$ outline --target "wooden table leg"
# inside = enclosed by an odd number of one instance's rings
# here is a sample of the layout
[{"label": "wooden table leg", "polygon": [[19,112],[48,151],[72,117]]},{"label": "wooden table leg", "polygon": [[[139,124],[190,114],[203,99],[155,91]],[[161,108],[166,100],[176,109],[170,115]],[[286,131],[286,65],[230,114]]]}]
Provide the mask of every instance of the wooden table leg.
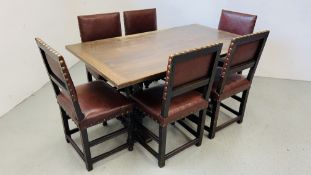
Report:
[{"label": "wooden table leg", "polygon": [[[148,143],[152,141],[152,138],[140,130],[137,124],[135,127],[134,125],[134,139],[137,140],[136,138],[138,137],[142,139],[146,143]],[[125,92],[127,96],[131,96],[130,95],[143,90],[143,84],[138,84],[133,86],[132,86],[125,89]],[[144,116],[143,113],[136,109],[135,108],[133,113],[134,117],[134,121],[133,122],[135,126],[135,123],[142,125],[143,120]]]}]

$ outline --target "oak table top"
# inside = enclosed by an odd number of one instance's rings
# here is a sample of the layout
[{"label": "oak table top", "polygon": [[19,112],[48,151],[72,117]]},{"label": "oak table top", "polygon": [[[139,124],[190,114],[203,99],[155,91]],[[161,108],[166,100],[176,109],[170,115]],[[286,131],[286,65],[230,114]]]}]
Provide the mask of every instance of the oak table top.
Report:
[{"label": "oak table top", "polygon": [[120,89],[140,83],[144,81],[149,80],[158,76],[164,75],[168,61],[169,56],[175,53],[220,42],[223,43],[222,55],[226,55],[231,40],[238,35],[200,25],[194,24],[190,25],[161,30],[126,36],[94,41],[75,44],[66,46],[66,49],[76,56],[106,79],[110,81],[114,86]]}]

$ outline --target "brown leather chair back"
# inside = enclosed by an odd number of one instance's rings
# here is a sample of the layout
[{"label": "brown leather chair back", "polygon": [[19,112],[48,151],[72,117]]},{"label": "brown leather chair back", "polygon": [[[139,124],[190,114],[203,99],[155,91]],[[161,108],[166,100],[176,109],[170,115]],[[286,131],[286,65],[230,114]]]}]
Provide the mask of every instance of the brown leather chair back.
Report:
[{"label": "brown leather chair back", "polygon": [[220,80],[218,85],[217,92],[220,94],[223,88],[226,83],[226,78],[227,76],[244,70],[249,69],[248,73],[247,78],[250,82],[252,82],[254,75],[262,53],[265,46],[265,44],[270,32],[268,31],[264,31],[253,34],[246,35],[233,39],[230,46],[229,51],[227,55],[221,71],[221,77],[220,75],[221,80]]},{"label": "brown leather chair back", "polygon": [[82,16],[78,16],[78,20],[80,32],[80,34],[82,42],[92,41],[101,39],[105,39],[109,38],[118,37],[122,35],[120,19],[120,14],[121,13],[117,12],[115,13],[99,14]]},{"label": "brown leather chair back", "polygon": [[123,12],[124,16],[124,20],[125,34],[128,35],[146,32],[153,31],[157,30],[157,22],[156,9],[146,9],[142,10],[128,11]]},{"label": "brown leather chair back", "polygon": [[60,89],[62,89],[62,92],[70,97],[73,106],[76,111],[76,119],[81,120],[82,120],[84,116],[82,115],[80,107],[78,103],[78,99],[75,87],[72,80],[67,67],[64,59],[62,55],[61,55],[56,51],[39,38],[35,38],[36,42],[38,46],[44,63],[47,70],[47,72],[52,83],[56,96],[60,94]]},{"label": "brown leather chair back", "polygon": [[222,11],[219,24],[218,29],[232,33],[234,33],[240,35],[250,34],[253,33],[257,18],[257,16],[255,15],[246,14],[242,13],[235,12],[231,11],[223,10]]},{"label": "brown leather chair back", "polygon": [[260,45],[262,41],[263,40],[254,40],[251,42],[240,45],[236,45],[235,51],[232,56],[230,65],[231,67],[238,66],[242,64],[254,60],[252,61],[256,61],[258,58],[258,49],[260,49]]},{"label": "brown leather chair back", "polygon": [[219,60],[222,47],[222,43],[217,44],[205,47],[184,52],[170,56],[169,58],[166,75],[166,79],[164,87],[163,97],[162,112],[162,116],[167,116],[170,103],[171,99],[177,96],[200,88],[204,89],[203,97],[208,100],[216,72],[217,64]]}]

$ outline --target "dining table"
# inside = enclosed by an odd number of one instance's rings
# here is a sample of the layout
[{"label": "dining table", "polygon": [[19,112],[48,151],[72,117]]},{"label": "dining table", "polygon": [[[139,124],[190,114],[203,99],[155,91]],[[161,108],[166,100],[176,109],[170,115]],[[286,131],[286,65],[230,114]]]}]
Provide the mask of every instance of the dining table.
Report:
[{"label": "dining table", "polygon": [[217,43],[223,43],[223,47],[221,52],[221,56],[225,56],[228,50],[231,40],[239,35],[197,24],[192,24],[190,25],[180,26],[171,28],[148,32],[137,34],[118,37],[87,42],[83,42],[74,44],[67,45],[66,49],[95,71],[105,79],[109,81],[110,84],[119,90],[122,89],[131,88],[144,82],[163,77],[166,71],[169,56],[176,53]]},{"label": "dining table", "polygon": [[[238,35],[201,25],[197,24],[191,24],[172,28],[136,34],[112,38],[66,45],[66,49],[78,58],[94,71],[108,81],[109,84],[118,90],[123,91],[128,96],[138,91],[143,90],[142,84],[153,80],[157,80],[165,77],[167,66],[169,56],[177,53],[218,43],[223,43],[221,54],[222,57],[226,56],[230,44],[232,39],[238,36]],[[136,137],[141,138],[144,142],[148,142],[152,140],[146,133],[148,130],[144,128],[136,128],[134,132]],[[134,112],[135,122],[142,123],[144,116],[138,111]],[[122,121],[125,125],[126,125],[126,121]]]}]

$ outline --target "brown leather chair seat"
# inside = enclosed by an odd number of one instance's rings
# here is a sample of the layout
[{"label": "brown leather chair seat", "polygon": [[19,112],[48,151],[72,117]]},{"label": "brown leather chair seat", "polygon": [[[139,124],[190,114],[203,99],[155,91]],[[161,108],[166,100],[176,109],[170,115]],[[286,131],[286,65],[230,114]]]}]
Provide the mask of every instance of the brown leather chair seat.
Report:
[{"label": "brown leather chair seat", "polygon": [[[98,81],[85,84],[76,87],[76,90],[80,107],[82,112],[85,116],[84,119],[77,123],[81,128],[86,128],[96,123],[100,123],[104,121],[108,120],[117,116],[120,116],[131,111],[133,107],[132,103],[114,89],[108,85],[104,82]],[[60,93],[57,97],[58,103],[63,107],[66,112],[71,118],[77,122],[74,116],[75,114],[70,98],[64,93]]]},{"label": "brown leather chair seat", "polygon": [[240,74],[236,73],[228,76],[227,79],[226,83],[223,89],[223,93],[222,93],[219,95],[216,91],[217,87],[219,83],[220,77],[221,68],[219,68],[218,67],[217,72],[214,82],[213,87],[211,94],[212,98],[216,99],[218,98],[221,100],[223,100],[232,96],[238,93],[250,88],[251,84],[251,82],[244,76]]},{"label": "brown leather chair seat", "polygon": [[165,126],[169,123],[184,117],[192,113],[208,107],[208,102],[202,97],[201,93],[195,91],[191,91],[187,93],[183,94],[172,99],[169,109],[168,117],[164,118],[161,114],[162,104],[163,86],[157,86],[145,90],[132,96],[132,98],[137,104],[139,108],[142,108],[142,111],[146,111],[155,120],[163,126]]}]

